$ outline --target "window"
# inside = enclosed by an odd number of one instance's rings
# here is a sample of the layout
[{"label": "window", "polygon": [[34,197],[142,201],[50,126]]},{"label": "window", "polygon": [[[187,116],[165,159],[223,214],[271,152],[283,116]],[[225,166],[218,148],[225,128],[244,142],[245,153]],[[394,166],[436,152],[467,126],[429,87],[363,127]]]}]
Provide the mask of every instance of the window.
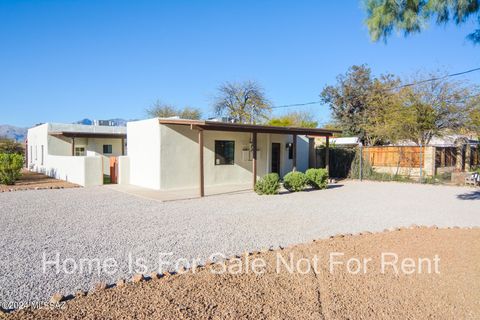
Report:
[{"label": "window", "polygon": [[29,163],[32,163],[33,161],[33,148],[34,147],[30,146],[30,152],[28,156],[29,160]]},{"label": "window", "polygon": [[35,160],[38,160],[38,148],[36,144],[35,147]]},{"label": "window", "polygon": [[44,147],[45,146],[41,145],[41,165],[44,165]]},{"label": "window", "polygon": [[75,147],[75,156],[85,156],[85,147]]},{"label": "window", "polygon": [[224,141],[216,140],[215,143],[215,165],[233,165],[234,163],[234,158],[235,142],[233,141]]},{"label": "window", "polygon": [[112,145],[103,145],[103,154],[111,154],[112,152]]}]

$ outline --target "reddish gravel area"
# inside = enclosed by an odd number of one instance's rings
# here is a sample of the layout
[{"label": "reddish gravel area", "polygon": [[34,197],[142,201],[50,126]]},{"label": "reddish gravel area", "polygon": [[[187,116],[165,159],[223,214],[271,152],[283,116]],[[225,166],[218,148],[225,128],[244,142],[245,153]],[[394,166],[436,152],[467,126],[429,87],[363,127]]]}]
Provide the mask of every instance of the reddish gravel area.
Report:
[{"label": "reddish gravel area", "polygon": [[[480,228],[462,229],[408,228],[383,233],[339,236],[283,249],[241,255],[219,264],[214,264],[181,274],[165,276],[157,279],[99,290],[66,302],[62,308],[36,309],[25,309],[8,314],[8,319],[224,319],[242,318],[247,319],[429,319],[480,319]],[[254,274],[252,265],[254,258],[265,262],[262,274]],[[215,274],[211,270],[222,272],[226,267],[231,273]]]},{"label": "reddish gravel area", "polygon": [[80,186],[66,181],[55,179],[40,173],[32,172],[25,169],[22,172],[22,176],[18,179],[14,185],[6,185],[0,184],[0,192],[16,191],[25,190],[45,189],[74,188]]}]

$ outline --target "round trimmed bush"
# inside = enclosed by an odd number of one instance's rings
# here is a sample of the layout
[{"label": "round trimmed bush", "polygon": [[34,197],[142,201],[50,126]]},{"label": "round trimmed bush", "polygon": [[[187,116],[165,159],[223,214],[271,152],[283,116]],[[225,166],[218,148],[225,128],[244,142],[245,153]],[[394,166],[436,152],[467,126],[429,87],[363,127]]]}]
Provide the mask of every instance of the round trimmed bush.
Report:
[{"label": "round trimmed bush", "polygon": [[255,192],[260,195],[271,195],[278,194],[278,193],[280,186],[280,179],[278,174],[276,173],[271,173],[266,175],[257,181],[255,185]]},{"label": "round trimmed bush", "polygon": [[295,192],[304,190],[308,181],[306,176],[303,172],[293,171],[286,174],[283,179],[283,186],[288,190],[292,192]]},{"label": "round trimmed bush", "polygon": [[326,189],[328,185],[328,171],[325,169],[321,168],[317,169],[311,168],[306,171],[305,174],[308,180],[308,184],[315,189]]}]

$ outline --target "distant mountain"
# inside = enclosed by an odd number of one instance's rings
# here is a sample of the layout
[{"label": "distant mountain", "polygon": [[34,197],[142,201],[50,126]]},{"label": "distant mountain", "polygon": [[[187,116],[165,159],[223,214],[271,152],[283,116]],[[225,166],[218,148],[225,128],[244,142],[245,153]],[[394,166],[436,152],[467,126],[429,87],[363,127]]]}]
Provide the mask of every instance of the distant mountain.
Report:
[{"label": "distant mountain", "polygon": [[8,125],[0,125],[0,137],[5,137],[9,139],[12,139],[16,141],[24,141],[26,138],[28,128],[14,127],[16,126]]}]

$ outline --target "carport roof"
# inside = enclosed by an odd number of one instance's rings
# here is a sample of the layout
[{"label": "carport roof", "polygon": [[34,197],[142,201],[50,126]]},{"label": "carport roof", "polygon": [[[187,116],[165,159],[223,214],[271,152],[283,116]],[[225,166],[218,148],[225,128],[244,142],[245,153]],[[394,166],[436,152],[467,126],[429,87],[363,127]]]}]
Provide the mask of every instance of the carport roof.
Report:
[{"label": "carport roof", "polygon": [[243,124],[223,122],[216,121],[200,120],[172,119],[165,119],[159,118],[159,123],[166,125],[187,125],[193,128],[197,128],[207,130],[226,131],[247,132],[266,133],[289,134],[293,134],[315,136],[331,136],[335,133],[341,133],[341,130],[334,130],[319,128],[286,127],[273,126],[249,124]]},{"label": "carport roof", "polygon": [[125,139],[127,135],[125,134],[127,133],[117,133],[95,132],[89,132],[61,131],[57,131],[55,132],[50,132],[49,134],[53,136],[60,136],[72,138],[112,138]]}]

